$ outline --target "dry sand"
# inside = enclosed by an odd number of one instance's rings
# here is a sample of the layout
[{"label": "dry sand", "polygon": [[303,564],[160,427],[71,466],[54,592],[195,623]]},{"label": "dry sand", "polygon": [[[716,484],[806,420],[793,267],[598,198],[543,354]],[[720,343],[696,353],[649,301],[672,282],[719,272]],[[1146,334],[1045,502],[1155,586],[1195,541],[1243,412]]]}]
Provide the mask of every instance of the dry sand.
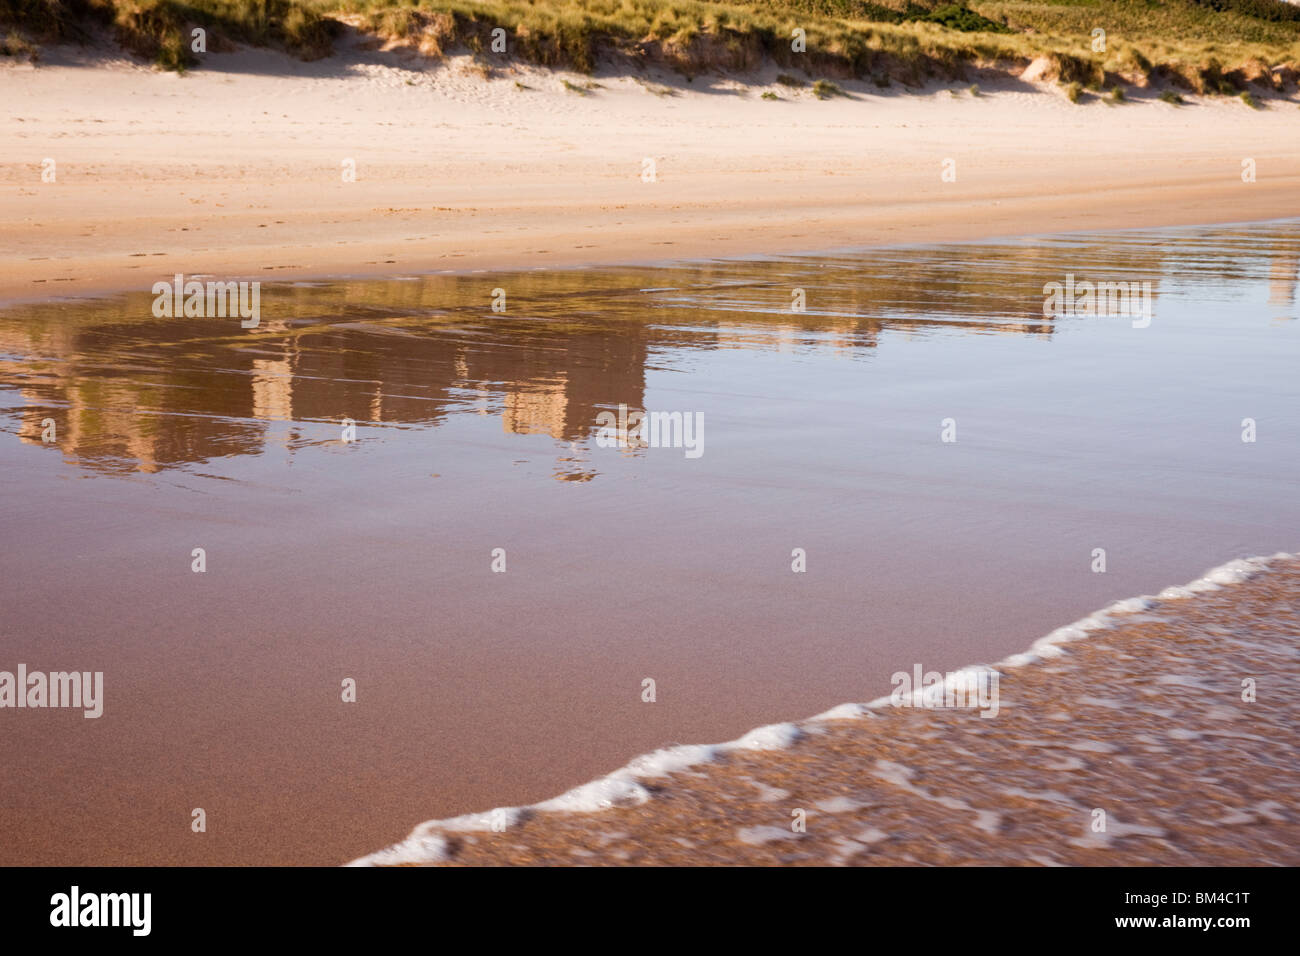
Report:
[{"label": "dry sand", "polygon": [[[1198,101],[1180,108],[1154,101],[1070,105],[1057,87],[1007,80],[974,97],[960,84],[916,94],[847,83],[848,96],[819,102],[809,91],[699,77],[595,77],[596,88],[578,94],[561,85],[593,82],[585,77],[519,69],[485,80],[461,60],[440,65],[399,51],[366,51],[353,46],[333,58],[307,65],[266,50],[210,55],[203,69],[181,77],[73,48],[49,49],[41,65],[0,65],[6,107],[0,122],[0,301],[140,288],[177,272],[283,278],[561,265],[763,253],[1075,230],[1253,220],[1300,215],[1300,117],[1293,102],[1274,100],[1257,112],[1235,99]],[[1257,161],[1258,182],[1242,183],[1242,159]],[[943,160],[956,160],[956,182],[941,182]],[[55,160],[56,182],[42,182],[42,160]],[[656,182],[641,181],[645,158],[655,159]],[[343,182],[343,160],[355,160],[357,181]]]}]

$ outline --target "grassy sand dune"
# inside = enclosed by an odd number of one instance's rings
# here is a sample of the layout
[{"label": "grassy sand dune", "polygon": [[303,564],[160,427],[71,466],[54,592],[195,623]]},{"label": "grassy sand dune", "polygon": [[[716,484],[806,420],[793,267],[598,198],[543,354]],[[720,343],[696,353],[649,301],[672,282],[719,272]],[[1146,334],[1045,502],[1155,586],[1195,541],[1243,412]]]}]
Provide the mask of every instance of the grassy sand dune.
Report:
[{"label": "grassy sand dune", "polygon": [[[1159,84],[1200,93],[1237,95],[1252,85],[1262,90],[1294,88],[1300,56],[1300,7],[1277,0],[1095,0],[1091,2],[945,2],[938,0],[793,0],[665,3],[658,0],[482,0],[7,0],[0,0],[1,53],[36,56],[41,43],[82,41],[107,28],[124,48],[167,69],[184,70],[202,63],[191,42],[195,26],[208,31],[207,51],[230,50],[235,43],[281,48],[306,60],[328,56],[346,25],[437,59],[452,51],[472,52],[486,69],[511,60],[590,73],[600,64],[630,70],[648,63],[662,64],[688,76],[717,71],[744,73],[775,62],[826,79],[871,79],[881,86],[965,77],[972,68],[994,68],[1017,73],[1036,61],[1039,76],[1098,90],[1118,84]],[[802,30],[806,49],[796,51],[795,30]]]}]

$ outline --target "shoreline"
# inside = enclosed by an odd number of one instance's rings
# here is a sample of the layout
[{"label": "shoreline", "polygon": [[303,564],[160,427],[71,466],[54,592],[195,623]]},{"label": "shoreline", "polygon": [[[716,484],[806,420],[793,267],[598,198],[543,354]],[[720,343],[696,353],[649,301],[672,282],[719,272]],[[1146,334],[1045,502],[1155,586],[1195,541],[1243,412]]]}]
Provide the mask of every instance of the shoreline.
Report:
[{"label": "shoreline", "polygon": [[[1025,240],[1043,237],[1085,237],[1094,233],[1140,231],[1154,228],[1184,229],[1284,222],[1300,218],[1300,210],[1293,214],[1241,219],[1177,218],[1133,225],[1094,225],[1086,229],[1044,228],[1024,232],[986,233],[979,227],[967,228],[948,226],[912,230],[905,238],[885,239],[853,245],[787,248],[750,248],[749,242],[723,253],[706,253],[707,246],[691,247],[692,251],[668,257],[636,256],[630,247],[626,255],[613,258],[573,258],[560,255],[523,256],[516,259],[498,259],[495,253],[486,253],[454,268],[346,271],[340,262],[325,271],[288,265],[263,267],[277,272],[272,278],[259,271],[238,272],[237,268],[216,269],[223,280],[260,280],[275,283],[307,282],[324,284],[353,281],[396,281],[442,275],[507,274],[531,271],[670,267],[690,263],[859,253],[879,249]],[[142,286],[137,279],[114,273],[95,280],[95,286],[71,291],[20,294],[4,279],[0,279],[0,309],[49,302],[85,302],[149,290],[154,281],[172,281],[175,273],[158,273]],[[210,277],[215,273],[186,273],[187,278]]]},{"label": "shoreline", "polygon": [[[1236,554],[1293,551],[1296,506],[1286,494],[1296,446],[1288,405],[1299,235],[1295,221],[1275,226],[1130,233],[620,272],[528,273],[268,290],[276,316],[257,336],[211,321],[154,319],[143,296],[2,312],[12,440],[3,444],[14,536],[31,544],[6,580],[14,599],[12,661],[105,671],[111,693],[105,720],[52,722],[29,710],[16,736],[8,854],[20,862],[39,846],[51,862],[338,864],[392,843],[422,820],[544,801],[672,741],[716,741],[888,692],[890,674],[922,662],[942,671],[1019,652],[1050,630],[1127,594],[1153,593]],[[1115,324],[1044,317],[1035,297],[1044,276],[1114,271],[1159,276],[1164,303],[1149,336]],[[713,424],[703,471],[680,455],[603,453],[591,432],[600,409],[692,408]],[[786,316],[784,285],[821,288],[812,315]],[[198,805],[221,823],[204,839],[175,824]],[[515,319],[491,315],[481,301],[494,285],[509,287]],[[936,425],[955,408],[966,429],[956,450],[936,439]],[[784,556],[812,541],[814,573],[794,576]],[[511,575],[494,575],[483,558],[497,545],[510,548]],[[1236,408],[1260,421],[1263,442],[1242,443]],[[1115,556],[1107,576],[1084,563],[1094,544]],[[360,444],[341,442],[335,425],[344,414],[358,423]],[[363,688],[359,707],[338,700],[342,676]],[[592,601],[593,583],[618,582],[618,601]],[[647,675],[663,690],[654,708],[637,693]],[[192,547],[209,555],[209,576],[193,574]],[[70,824],[87,838],[71,846],[57,840]],[[87,612],[109,623],[86,633]]]},{"label": "shoreline", "polygon": [[[436,67],[398,50],[355,50],[308,64],[265,49],[216,55],[194,74],[163,74],[117,58],[85,63],[57,48],[45,66],[0,65],[13,104],[0,116],[0,318],[11,318],[12,378],[27,444],[11,443],[18,502],[39,495],[43,509],[14,511],[16,534],[36,543],[10,588],[23,596],[16,655],[66,649],[87,606],[113,624],[78,643],[79,653],[126,661],[110,740],[60,726],[24,738],[23,843],[127,862],[343,862],[407,832],[412,822],[501,800],[523,807],[507,821],[546,855],[569,852],[544,810],[614,792],[612,815],[662,812],[635,769],[584,782],[636,753],[663,770],[661,742],[743,735],[730,744],[669,751],[670,767],[759,774],[763,760],[808,761],[796,738],[811,723],[846,725],[851,704],[793,724],[773,724],[852,697],[868,664],[1001,658],[1050,626],[1100,604],[1096,579],[1051,576],[1067,564],[1050,535],[1102,525],[1116,542],[1161,541],[1107,597],[1185,579],[1240,545],[1273,551],[1286,445],[1261,445],[1262,472],[1224,470],[1191,412],[1216,396],[1186,382],[1227,382],[1224,393],[1286,428],[1281,347],[1254,326],[1218,340],[1191,322],[1182,353],[1065,340],[1033,310],[976,363],[974,347],[895,350],[865,378],[826,364],[768,365],[778,340],[746,341],[745,318],[725,315],[690,348],[655,333],[654,314],[633,309],[635,323],[563,337],[576,301],[556,292],[626,276],[527,272],[690,262],[810,256],[752,271],[778,290],[788,276],[854,304],[829,333],[849,358],[927,330],[931,302],[979,332],[998,301],[1027,305],[1046,273],[1170,271],[1198,244],[1140,231],[1300,220],[1300,127],[1295,99],[1157,101],[1155,89],[1074,106],[1059,86],[1012,78],[883,93],[857,81],[826,101],[773,78],[583,75],[518,66],[489,79],[455,56]],[[728,418],[734,458],[711,456],[694,514],[674,511],[682,478],[576,452],[597,407],[649,396],[688,400]],[[303,287],[281,296],[330,335],[314,336],[282,315],[256,339],[210,323],[158,323],[138,297],[176,275],[275,283],[465,275],[470,279],[362,288],[358,301]],[[758,559],[793,501],[827,550],[861,558],[886,601],[857,610],[835,599],[855,582],[828,575],[798,593],[819,596],[819,641],[793,683],[783,634],[800,624]],[[1043,418],[1016,422],[1012,444],[970,443],[972,473],[1023,490],[1023,503],[929,465],[929,423],[960,404],[1003,421],[1036,404]],[[1111,496],[1142,435],[1112,423],[1151,393],[1192,397],[1173,424],[1203,469],[1154,454],[1144,505]],[[1215,280],[1294,307],[1296,248],[1289,228],[1219,237],[1231,256]],[[652,615],[631,613],[666,588],[742,573],[726,545],[746,502],[769,508],[772,526],[751,529],[750,584]],[[515,851],[474,836],[492,822],[476,812],[417,826],[414,862],[462,862]],[[821,450],[806,413],[824,396],[829,424],[902,453],[859,461]],[[683,808],[677,778],[665,794],[668,816],[720,823],[701,854],[734,844],[725,787]],[[599,571],[640,583],[616,624],[589,596],[591,571],[571,556],[607,547]],[[1009,595],[986,562],[990,514],[1004,516],[1018,553],[1025,593]],[[205,845],[169,828],[176,808],[206,800],[224,820]],[[1032,677],[1044,715],[1072,713],[1091,677],[1070,672],[1061,690]],[[993,256],[922,255],[914,270],[884,249],[1006,240]],[[481,545],[508,539],[524,574],[482,583]],[[484,273],[516,273],[501,282],[530,324],[488,315]],[[783,822],[757,820],[735,857],[785,851]],[[678,706],[643,714],[628,677],[662,678]],[[377,426],[364,449],[339,450],[330,424],[342,415]],[[119,469],[101,474],[35,439],[50,415],[66,448]],[[714,358],[715,378],[662,376],[664,345],[679,348],[683,371]],[[1109,784],[1096,752],[1067,745],[1052,756]],[[924,590],[938,567],[967,598],[957,613]],[[58,773],[79,766],[107,794],[91,807]],[[844,501],[866,486],[877,493],[853,515],[869,548],[844,533]],[[1004,749],[1025,741],[1015,706],[986,741]],[[217,557],[212,578],[196,577],[184,555],[195,537]],[[63,849],[54,841],[68,819],[92,821],[96,838]],[[1072,421],[1101,456],[1080,469],[1065,443]],[[1274,728],[1288,705],[1272,701],[1230,719]],[[893,811],[930,785],[889,771]],[[359,675],[366,707],[338,708],[339,675]],[[1218,803],[1250,815],[1264,801],[1250,784]],[[1233,476],[1262,493],[1236,503],[1211,494]],[[754,400],[743,362],[784,386]],[[446,334],[438,323],[455,309],[486,333]],[[221,668],[232,659],[248,672],[233,706]],[[912,861],[914,834],[883,846],[890,861]],[[899,544],[929,541],[946,549],[898,562]],[[1117,718],[1092,740],[1123,744],[1133,728]],[[1141,726],[1181,753],[1153,712],[1139,708]],[[964,541],[943,525],[944,517],[985,521]],[[835,250],[875,250],[837,276]],[[944,798],[925,797],[914,819],[930,826]],[[383,321],[335,321],[375,301]],[[1213,765],[1224,724],[1207,730],[1202,755]],[[1163,760],[1135,747],[1123,753],[1148,773]],[[658,506],[624,514],[628,487]],[[1059,249],[1036,236],[1103,236]],[[1255,316],[1253,298],[1208,301]],[[882,636],[877,647],[859,638],[864,614]],[[676,538],[684,528],[700,542],[684,560]],[[943,285],[949,259],[958,262],[965,285]],[[160,580],[184,600],[150,603]],[[685,843],[644,817],[647,837]],[[58,581],[78,580],[77,600],[59,600]],[[592,506],[623,517],[593,530]],[[888,319],[891,286],[901,288],[899,321]],[[872,764],[846,764],[869,791]],[[1178,494],[1202,506],[1170,518]],[[5,308],[37,301],[32,323]],[[1066,721],[1042,732],[1086,739]],[[278,684],[321,690],[287,700]],[[114,776],[114,768],[140,765],[154,775]],[[1132,701],[1134,671],[1114,668]],[[1103,377],[1076,375],[1090,354]],[[642,551],[618,564],[631,535]]]},{"label": "shoreline", "polygon": [[[401,53],[355,51],[310,65],[264,50],[216,56],[204,71],[180,77],[113,60],[88,67],[56,54],[47,67],[3,66],[16,105],[0,123],[0,213],[9,225],[0,244],[0,305],[146,289],[176,273],[293,280],[613,265],[1106,230],[1270,220],[1300,216],[1300,125],[1292,121],[1296,103],[1279,98],[1257,112],[1238,102],[1202,98],[1176,108],[1154,100],[1072,106],[1054,86],[1010,80],[973,96],[936,85],[920,93],[888,93],[846,82],[845,96],[823,101],[804,91],[784,91],[781,103],[757,98],[762,85],[718,78],[653,96],[641,78],[598,76],[594,91],[578,96],[559,85],[566,74],[522,68],[493,81],[470,75],[454,59],[435,70],[416,69]],[[88,79],[98,87],[93,114],[82,99]],[[44,160],[55,161],[55,182],[41,182]],[[1256,181],[1242,182],[1244,159],[1255,162]],[[955,181],[941,180],[942,163],[954,162]],[[341,165],[354,163],[356,180],[344,183]],[[654,181],[641,181],[647,160],[654,160]]]},{"label": "shoreline", "polygon": [[[714,261],[738,261],[864,253],[872,250],[1020,241],[1038,238],[1083,238],[1093,234],[1147,231],[1151,229],[1185,229],[1258,225],[1293,221],[1300,218],[1298,214],[1239,220],[1182,222],[1136,226],[1092,227],[1085,229],[986,234],[977,231],[959,238],[922,237],[870,243],[865,245],[779,249],[774,251],[748,251],[726,254],[679,255],[667,258],[636,257],[586,260],[548,259],[545,265],[509,262],[490,266],[464,265],[460,267],[425,271],[401,270],[313,272],[285,271],[268,280],[273,283],[305,283],[327,285],[331,283],[410,280],[439,276],[462,276],[474,274],[507,274],[546,270],[568,271],[631,268],[667,268]],[[106,300],[143,290],[136,282],[126,285],[124,279],[74,293],[0,297],[0,309],[53,302],[82,303],[97,300]],[[268,281],[266,276],[255,272],[224,272],[222,279]],[[171,281],[175,275],[158,274],[155,281]],[[186,275],[190,279],[203,275],[198,273]]]},{"label": "shoreline", "polygon": [[[800,721],[756,727],[735,740],[719,744],[678,744],[637,756],[620,769],[534,805],[500,808],[417,824],[406,839],[349,862],[345,866],[478,865],[553,865],[557,863],[685,865],[696,863],[769,864],[803,833],[781,823],[788,791],[734,770],[733,762],[756,776],[764,769],[792,787],[809,782],[799,775],[824,764],[801,765],[800,745],[824,749],[833,759],[869,758],[880,736],[895,745],[899,726],[862,732],[860,722],[898,717],[905,733],[918,731],[905,720],[913,708],[948,724],[941,738],[964,718],[924,700],[934,692],[974,695],[977,684],[984,694],[987,674],[1013,678],[1026,671],[1042,679],[1045,665],[1088,652],[1105,655],[1098,639],[1157,623],[1143,638],[1158,645],[1182,641],[1185,633],[1164,634],[1161,627],[1175,627],[1180,610],[1204,611],[1199,604],[1254,581],[1300,576],[1300,554],[1280,552],[1271,555],[1232,560],[1209,570],[1192,582],[1115,602],[1039,638],[1025,650],[990,664],[969,664],[946,673],[940,686],[903,695],[913,702],[900,708],[889,694],[866,703],[845,703]],[[741,829],[736,841],[751,858],[696,858],[700,849],[673,832],[716,835],[730,825],[729,816],[745,798],[730,788],[739,781],[760,791],[756,803],[775,803],[771,815],[777,824]],[[976,817],[971,827],[990,838],[1005,830],[1005,807],[978,809],[966,800],[921,789],[914,785],[915,769],[890,760],[879,760],[864,773],[924,804],[935,804]],[[1112,822],[1112,831],[1088,832],[1086,811],[1080,803],[1079,836],[1063,842],[1084,853],[1102,852],[1112,865],[1160,862],[1150,859],[1115,860],[1114,841],[1129,837],[1179,843],[1179,836],[1159,827]],[[871,865],[933,861],[876,857],[876,844],[916,844],[916,836],[902,837],[871,827],[856,836],[836,838],[833,860],[797,855],[779,862],[843,865],[852,857],[868,853]],[[859,810],[898,812],[890,803],[861,803],[839,794],[820,803],[816,816],[835,816],[837,825]],[[1234,808],[1219,823],[1283,824],[1282,805],[1273,801],[1256,807]],[[681,790],[692,811],[709,817],[679,825],[681,808],[669,807],[656,816],[655,809],[682,798]],[[993,680],[995,710],[965,720],[978,726],[957,731],[988,739],[979,717],[997,716],[997,680]],[[1069,800],[1054,792],[1015,791],[1022,803]],[[620,816],[601,830],[583,830],[582,820],[606,814]],[[821,745],[819,739],[851,727],[859,739]],[[1171,738],[1186,743],[1203,735],[1181,725]],[[1033,695],[1004,702],[1018,718]],[[922,730],[922,750],[933,749],[935,732]],[[1181,675],[1157,675],[1156,683],[1180,684]],[[1056,746],[1081,752],[1093,750],[1088,743],[1066,744]],[[1116,709],[1113,700],[1091,700],[1103,709]],[[709,780],[710,769],[725,775],[722,784]],[[1061,865],[1046,856],[1031,860],[1041,865]],[[1069,710],[1069,703],[1050,698],[1045,703]],[[860,775],[853,767],[838,769],[850,779]],[[1240,732],[1212,730],[1205,733],[1241,737]],[[726,845],[707,847],[711,853],[729,853]],[[930,832],[919,841],[923,849],[934,841]],[[1041,713],[1039,719],[1062,720],[1066,716]],[[1099,755],[1117,752],[1107,743]],[[1081,764],[1054,768],[1074,772]],[[1232,719],[1225,713],[1216,713],[1214,720]],[[1075,667],[1089,670],[1096,660]],[[649,858],[631,858],[643,850]],[[1278,599],[1264,587],[1265,598]]]}]

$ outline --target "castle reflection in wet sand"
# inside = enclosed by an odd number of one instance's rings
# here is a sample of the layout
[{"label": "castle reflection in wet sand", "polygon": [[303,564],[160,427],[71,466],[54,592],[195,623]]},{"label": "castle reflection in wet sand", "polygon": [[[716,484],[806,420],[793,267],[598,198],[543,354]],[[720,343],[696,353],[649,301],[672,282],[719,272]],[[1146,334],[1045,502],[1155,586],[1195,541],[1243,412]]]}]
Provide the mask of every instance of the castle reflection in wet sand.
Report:
[{"label": "castle reflection in wet sand", "polygon": [[[40,668],[104,671],[108,703],[97,734],[51,722],[11,743],[22,777],[0,779],[0,863],[22,860],[23,846],[48,847],[48,863],[340,863],[401,838],[416,821],[547,799],[671,741],[708,742],[890,693],[892,676],[917,664],[943,672],[1019,652],[1042,635],[1113,601],[1187,581],[1233,557],[1296,550],[1300,421],[1299,225],[1297,221],[638,267],[263,285],[256,329],[235,318],[154,318],[149,283],[128,297],[0,308],[0,525],[13,543],[0,567],[10,658]],[[1053,283],[1144,289],[1142,308],[1046,309]],[[690,421],[703,453],[627,440],[635,412],[663,412],[656,434]],[[202,793],[221,797],[224,821],[197,844],[171,818]],[[341,678],[357,679],[357,706],[338,705]],[[654,707],[639,697],[647,676],[660,688]]]},{"label": "castle reflection in wet sand", "polygon": [[[694,362],[693,352],[728,349],[825,352],[853,359],[869,358],[884,335],[911,337],[948,332],[1019,334],[1051,338],[1057,323],[1044,316],[1042,286],[1087,268],[1121,280],[1155,280],[1155,299],[1163,282],[1227,282],[1263,268],[1279,318],[1292,318],[1300,232],[1282,226],[1268,232],[1240,230],[1207,262],[1134,233],[1117,249],[1111,240],[1013,241],[981,248],[954,246],[760,261],[730,261],[662,268],[451,276],[282,286],[268,290],[261,327],[246,332],[226,319],[156,319],[144,293],[92,304],[44,304],[0,313],[0,385],[18,390],[19,437],[39,445],[51,419],[66,460],[94,470],[147,472],[280,446],[293,450],[338,438],[340,422],[356,421],[361,440],[377,438],[381,426],[433,427],[455,414],[497,415],[507,433],[547,435],[568,447],[557,457],[554,478],[586,480],[599,472],[599,459],[589,453],[599,414],[626,405],[644,410],[647,371]],[[507,290],[504,314],[490,309],[496,287]],[[804,311],[792,311],[791,290],[803,289]]]}]

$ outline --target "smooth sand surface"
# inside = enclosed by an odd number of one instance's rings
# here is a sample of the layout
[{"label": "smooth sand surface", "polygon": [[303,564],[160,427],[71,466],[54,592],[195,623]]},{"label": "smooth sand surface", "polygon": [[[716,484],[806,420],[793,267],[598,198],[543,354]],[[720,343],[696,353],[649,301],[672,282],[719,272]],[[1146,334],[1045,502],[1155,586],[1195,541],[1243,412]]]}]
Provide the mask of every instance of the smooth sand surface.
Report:
[{"label": "smooth sand surface", "polygon": [[[177,272],[280,278],[486,269],[751,254],[1061,231],[1255,220],[1300,214],[1300,117],[1293,102],[1274,100],[1257,112],[1234,98],[1171,106],[1139,92],[1129,104],[1070,104],[1056,87],[1008,80],[972,97],[962,83],[917,94],[846,83],[847,96],[819,102],[809,91],[707,78],[597,76],[589,93],[567,91],[561,74],[509,69],[486,81],[457,59],[442,65],[404,53],[356,48],[310,65],[265,50],[210,56],[202,69],[182,77],[68,48],[50,50],[41,65],[0,65],[6,105],[0,121],[0,301],[144,288]],[[1256,161],[1257,182],[1242,182],[1242,160]],[[955,160],[956,182],[940,180],[945,159]],[[342,163],[355,160],[357,181],[343,182]],[[644,159],[655,160],[655,182],[642,182]],[[45,159],[54,159],[56,182],[41,181]]]}]

